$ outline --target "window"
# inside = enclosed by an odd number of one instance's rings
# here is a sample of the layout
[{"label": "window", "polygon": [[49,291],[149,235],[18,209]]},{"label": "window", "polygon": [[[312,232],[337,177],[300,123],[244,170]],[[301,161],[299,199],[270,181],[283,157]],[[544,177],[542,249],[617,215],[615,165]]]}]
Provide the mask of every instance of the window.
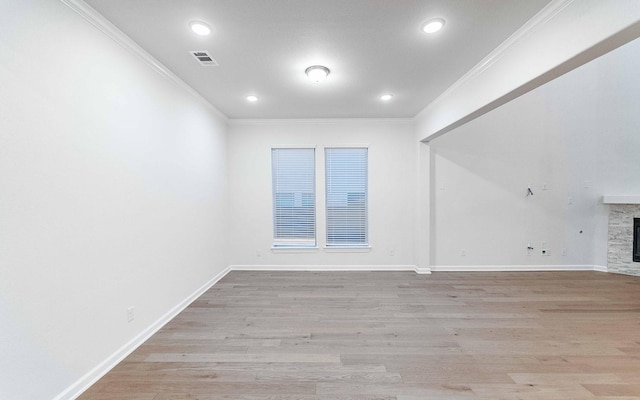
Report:
[{"label": "window", "polygon": [[274,247],[297,247],[316,246],[315,169],[315,148],[273,148],[272,153],[273,213],[274,217]]},{"label": "window", "polygon": [[326,184],[327,224],[327,246],[368,246],[368,148],[326,148],[325,153]]}]

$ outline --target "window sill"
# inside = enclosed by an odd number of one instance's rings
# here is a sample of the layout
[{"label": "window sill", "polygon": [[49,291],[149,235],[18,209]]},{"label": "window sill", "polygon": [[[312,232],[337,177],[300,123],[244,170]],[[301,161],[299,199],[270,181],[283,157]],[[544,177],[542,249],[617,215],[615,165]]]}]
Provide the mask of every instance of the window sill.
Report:
[{"label": "window sill", "polygon": [[317,246],[313,247],[297,247],[293,246],[289,247],[281,246],[277,246],[279,247],[272,247],[271,250],[274,253],[301,253],[318,252],[319,248]]},{"label": "window sill", "polygon": [[369,246],[332,246],[328,247],[324,247],[324,252],[333,253],[364,253],[371,252],[372,248]]}]

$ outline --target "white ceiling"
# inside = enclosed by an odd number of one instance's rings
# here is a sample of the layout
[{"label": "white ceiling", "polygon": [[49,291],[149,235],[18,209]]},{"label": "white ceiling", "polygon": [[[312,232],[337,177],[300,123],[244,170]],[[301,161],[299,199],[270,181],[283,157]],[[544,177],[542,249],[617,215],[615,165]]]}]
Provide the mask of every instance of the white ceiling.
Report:
[{"label": "white ceiling", "polygon": [[[196,0],[84,0],[230,118],[388,118],[413,117],[428,104],[547,4],[548,0]],[[329,78],[321,84],[311,83],[304,74],[305,68],[315,64],[325,65],[332,70]],[[432,17],[443,17],[447,21],[444,29],[433,35],[423,34],[421,24]],[[218,67],[203,67],[189,54],[190,50],[207,50],[218,63]],[[188,25],[191,20],[202,20],[213,26],[213,33],[206,38],[191,33]],[[388,91],[395,97],[388,103],[380,101],[379,96]],[[244,97],[250,94],[259,95],[259,102],[249,104]]]}]

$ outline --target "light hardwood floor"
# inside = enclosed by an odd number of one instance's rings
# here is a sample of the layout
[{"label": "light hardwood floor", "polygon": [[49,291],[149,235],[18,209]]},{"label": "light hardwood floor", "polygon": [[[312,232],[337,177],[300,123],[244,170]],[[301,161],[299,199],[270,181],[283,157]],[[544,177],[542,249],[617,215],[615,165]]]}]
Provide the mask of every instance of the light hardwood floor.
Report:
[{"label": "light hardwood floor", "polygon": [[593,272],[443,273],[420,275],[410,272],[231,272],[79,398],[83,400],[105,400],[322,399],[394,399],[401,400],[434,399],[580,399],[621,400],[640,399],[640,278]]}]

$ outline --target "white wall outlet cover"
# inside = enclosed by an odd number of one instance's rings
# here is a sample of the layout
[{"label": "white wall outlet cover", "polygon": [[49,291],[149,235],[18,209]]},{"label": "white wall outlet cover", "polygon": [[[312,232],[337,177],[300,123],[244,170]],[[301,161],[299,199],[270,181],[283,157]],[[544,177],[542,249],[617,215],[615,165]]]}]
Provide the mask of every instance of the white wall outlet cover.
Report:
[{"label": "white wall outlet cover", "polygon": [[131,322],[133,321],[135,316],[134,313],[134,307],[128,307],[127,310],[127,322]]}]

